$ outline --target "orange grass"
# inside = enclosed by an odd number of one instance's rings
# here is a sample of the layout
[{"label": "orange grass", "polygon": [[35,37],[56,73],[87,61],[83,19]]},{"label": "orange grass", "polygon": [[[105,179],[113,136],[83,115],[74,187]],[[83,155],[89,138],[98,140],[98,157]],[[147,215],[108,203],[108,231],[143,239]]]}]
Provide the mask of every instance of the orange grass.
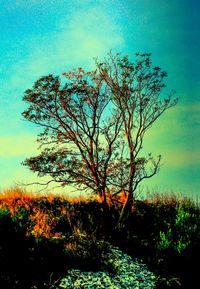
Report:
[{"label": "orange grass", "polygon": [[23,198],[27,199],[36,197],[34,193],[28,192],[24,189],[18,187],[14,187],[9,189],[8,189],[0,192],[0,200],[5,199],[3,200],[8,199],[12,199]]},{"label": "orange grass", "polygon": [[[18,215],[20,208],[25,208],[28,212],[28,216],[31,225],[27,229],[27,235],[32,235],[37,238],[41,236],[46,238],[57,237],[61,235],[57,232],[51,233],[59,221],[59,217],[67,216],[68,218],[73,215],[73,211],[68,212],[64,204],[67,200],[71,205],[82,202],[87,203],[97,198],[87,198],[83,196],[67,196],[55,194],[48,194],[40,193],[38,194],[26,191],[26,190],[19,187],[15,187],[10,189],[0,192],[0,208],[5,208],[9,210],[13,218]],[[55,199],[59,199],[59,206],[53,207],[52,210],[47,208],[40,204],[44,201],[50,204],[54,202]],[[53,210],[57,210],[58,217],[53,214]]]},{"label": "orange grass", "polygon": [[98,197],[90,197],[79,195],[81,196],[70,196],[62,194],[49,193],[40,193],[42,192],[36,193],[30,192],[23,188],[19,187],[15,187],[2,191],[0,191],[0,202],[4,201],[5,202],[9,201],[10,200],[22,199],[27,201],[32,200],[38,200],[43,198],[47,199],[50,203],[54,201],[55,198],[59,198],[62,201],[67,201],[73,204],[81,202],[91,202],[89,201],[94,200],[98,201]]},{"label": "orange grass", "polygon": [[[16,218],[23,218],[23,216],[20,217],[20,209],[23,208],[28,212],[27,219],[30,220],[30,225],[26,228],[27,232],[27,235],[32,235],[37,238],[37,237],[42,236],[48,238],[54,237],[58,237],[61,235],[57,232],[51,233],[59,222],[59,218],[63,217],[67,217],[69,219],[73,216],[74,210],[68,211],[66,207],[66,202],[68,202],[72,205],[82,202],[87,203],[91,201],[101,202],[101,200],[96,197],[90,198],[82,196],[67,196],[55,194],[38,194],[26,191],[26,190],[19,187],[15,187],[10,189],[0,192],[0,208],[5,208],[9,210],[12,217],[19,216]],[[190,198],[182,197],[178,196],[178,197],[174,194],[162,194],[154,193],[153,195],[149,195],[144,202],[158,205],[161,204],[165,205],[174,206],[181,203],[190,204],[194,203]],[[123,204],[126,200],[125,194],[121,193],[113,200],[109,200],[109,205],[113,204],[117,207],[120,203]],[[45,204],[48,203],[53,205],[52,209],[48,209]],[[59,199],[59,206],[53,204],[55,199]],[[57,211],[55,215],[53,211]]]}]

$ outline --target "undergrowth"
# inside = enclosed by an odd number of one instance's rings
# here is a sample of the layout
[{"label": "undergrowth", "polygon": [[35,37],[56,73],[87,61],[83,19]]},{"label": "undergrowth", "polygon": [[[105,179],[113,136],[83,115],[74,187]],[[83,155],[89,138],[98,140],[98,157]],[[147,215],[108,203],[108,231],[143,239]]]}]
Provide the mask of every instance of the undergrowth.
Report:
[{"label": "undergrowth", "polygon": [[126,253],[144,260],[152,271],[157,274],[157,288],[161,289],[170,288],[194,288],[198,278],[197,266],[199,259],[200,226],[199,221],[199,206],[191,200],[172,196],[155,195],[149,199],[143,200],[136,200],[128,217],[121,226],[116,226],[119,215],[119,206],[110,204],[110,211],[108,216],[104,216],[102,205],[98,200],[81,198],[71,199],[59,196],[34,196],[19,189],[15,189],[1,194],[0,199],[0,288],[26,289],[31,288],[54,288],[68,268],[80,268],[84,270],[112,270],[112,268],[105,268],[105,260],[107,252],[107,242],[118,246]]}]

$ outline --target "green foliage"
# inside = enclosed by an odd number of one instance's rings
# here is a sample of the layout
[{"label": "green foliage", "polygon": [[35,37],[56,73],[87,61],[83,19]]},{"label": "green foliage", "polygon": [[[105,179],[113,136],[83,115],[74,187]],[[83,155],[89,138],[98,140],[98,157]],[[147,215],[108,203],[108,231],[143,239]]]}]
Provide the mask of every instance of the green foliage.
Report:
[{"label": "green foliage", "polygon": [[22,229],[26,230],[31,224],[30,217],[29,219],[30,214],[30,211],[26,208],[23,206],[19,206],[17,210],[17,211],[12,218],[12,219],[16,224],[16,229],[19,228],[21,230]]},{"label": "green foliage", "polygon": [[172,239],[171,241],[172,235],[171,237],[172,233],[170,228],[167,232],[167,233],[160,231],[160,239],[158,245],[158,250],[160,250],[160,251],[168,249],[171,245],[172,247]]},{"label": "green foliage", "polygon": [[175,242],[175,248],[179,254],[189,246],[191,242],[193,235],[197,228],[197,226],[196,224],[193,226],[190,221],[192,219],[193,215],[192,215],[187,211],[186,210],[182,204],[180,204],[177,209],[177,214],[175,222],[175,227],[177,234],[177,236]]},{"label": "green foliage", "polygon": [[4,207],[0,208],[0,221],[1,223],[3,219],[4,220],[6,218],[10,218],[11,217],[11,213],[10,213],[9,209],[5,208],[7,207]]},{"label": "green foliage", "polygon": [[164,251],[170,249],[174,250],[176,253],[180,254],[189,247],[194,238],[194,237],[197,233],[197,229],[198,229],[197,223],[198,221],[195,213],[191,213],[187,207],[187,206],[181,203],[177,205],[176,210],[176,217],[174,223],[170,223],[168,224],[168,228],[166,232],[162,231],[160,231],[158,245],[157,244],[158,251]]}]

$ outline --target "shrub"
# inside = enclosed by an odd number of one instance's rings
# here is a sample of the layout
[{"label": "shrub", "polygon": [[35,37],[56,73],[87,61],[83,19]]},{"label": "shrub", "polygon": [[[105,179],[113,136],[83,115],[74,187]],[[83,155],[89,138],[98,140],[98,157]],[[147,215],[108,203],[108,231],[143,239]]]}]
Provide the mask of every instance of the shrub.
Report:
[{"label": "shrub", "polygon": [[164,251],[170,248],[176,252],[174,253],[180,254],[189,247],[191,243],[194,239],[197,234],[198,227],[197,222],[197,217],[195,213],[191,213],[187,207],[187,206],[183,204],[179,204],[176,208],[176,216],[174,224],[168,224],[168,229],[166,232],[160,231],[160,234],[157,247],[159,252],[160,251]]}]

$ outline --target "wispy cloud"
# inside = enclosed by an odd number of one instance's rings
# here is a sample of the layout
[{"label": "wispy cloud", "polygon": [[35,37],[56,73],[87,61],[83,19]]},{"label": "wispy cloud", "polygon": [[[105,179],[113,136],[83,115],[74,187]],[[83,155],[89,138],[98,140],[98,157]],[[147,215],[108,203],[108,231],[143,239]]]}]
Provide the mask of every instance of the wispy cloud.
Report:
[{"label": "wispy cloud", "polygon": [[[92,8],[79,11],[74,11],[64,17],[57,22],[54,31],[50,31],[45,35],[37,35],[37,37],[29,39],[29,45],[26,42],[25,53],[16,59],[17,60],[9,69],[10,73],[6,80],[3,84],[1,112],[6,129],[1,128],[0,149],[0,161],[4,168],[4,173],[1,173],[1,182],[6,185],[15,181],[31,181],[37,179],[36,175],[31,174],[28,169],[21,166],[21,161],[27,157],[35,154],[37,145],[35,142],[36,136],[36,132],[27,132],[29,130],[28,126],[21,122],[20,117],[22,109],[22,103],[21,98],[24,91],[28,88],[41,76],[50,73],[58,74],[75,66],[86,66],[90,69],[93,65],[93,57],[102,57],[111,49],[118,49],[123,46],[124,41],[122,33],[119,26],[115,22],[114,15],[107,15],[99,4]],[[29,6],[44,1],[27,1],[16,1],[15,4],[22,7],[25,4]],[[30,131],[33,129],[30,125]]]},{"label": "wispy cloud", "polygon": [[34,154],[36,151],[38,145],[35,141],[36,139],[37,138],[30,134],[22,134],[20,135],[15,135],[1,136],[0,139],[0,155],[1,159],[2,157],[6,159],[8,158],[19,157],[26,157],[27,155]]},{"label": "wispy cloud", "polygon": [[152,152],[153,155],[161,154],[163,158],[163,165],[169,168],[178,168],[180,169],[200,165],[199,145],[200,139],[200,122],[199,118],[200,108],[200,103],[196,103],[194,104],[179,104],[175,107],[165,112],[161,118],[157,120],[152,128],[148,132],[145,139],[144,144],[144,153]]},{"label": "wispy cloud", "polygon": [[[116,49],[120,48],[124,43],[123,35],[113,16],[106,13],[99,4],[90,8],[79,11],[74,11],[64,17],[57,22],[54,31],[49,31],[46,35],[38,36],[29,40],[29,44],[25,48],[25,53],[18,58],[16,62],[9,67],[10,72],[6,80],[1,82],[1,109],[0,113],[4,121],[7,125],[7,130],[15,133],[14,129],[13,118],[15,118],[15,128],[18,124],[19,129],[23,130],[24,126],[20,121],[20,117],[24,105],[21,100],[23,93],[26,89],[31,87],[34,82],[41,76],[50,73],[58,74],[75,66],[86,66],[90,69],[94,64],[93,57],[103,57],[111,48]],[[22,5],[26,1],[19,1],[15,4]],[[6,66],[2,68],[5,71],[9,70]],[[1,130],[3,134],[5,130],[2,126]],[[40,1],[33,1],[35,4]]]},{"label": "wispy cloud", "polygon": [[29,80],[34,80],[41,75],[48,73],[54,72],[58,73],[70,67],[80,65],[93,66],[94,61],[93,58],[105,55],[110,49],[118,49],[122,48],[124,41],[122,33],[119,26],[115,22],[115,20],[104,12],[100,7],[97,7],[79,12],[72,13],[70,18],[67,17],[61,20],[57,25],[54,32],[49,32],[49,35],[36,41],[32,40],[30,46],[29,57],[20,60],[15,66],[15,72],[10,81],[13,86],[25,84]]}]

